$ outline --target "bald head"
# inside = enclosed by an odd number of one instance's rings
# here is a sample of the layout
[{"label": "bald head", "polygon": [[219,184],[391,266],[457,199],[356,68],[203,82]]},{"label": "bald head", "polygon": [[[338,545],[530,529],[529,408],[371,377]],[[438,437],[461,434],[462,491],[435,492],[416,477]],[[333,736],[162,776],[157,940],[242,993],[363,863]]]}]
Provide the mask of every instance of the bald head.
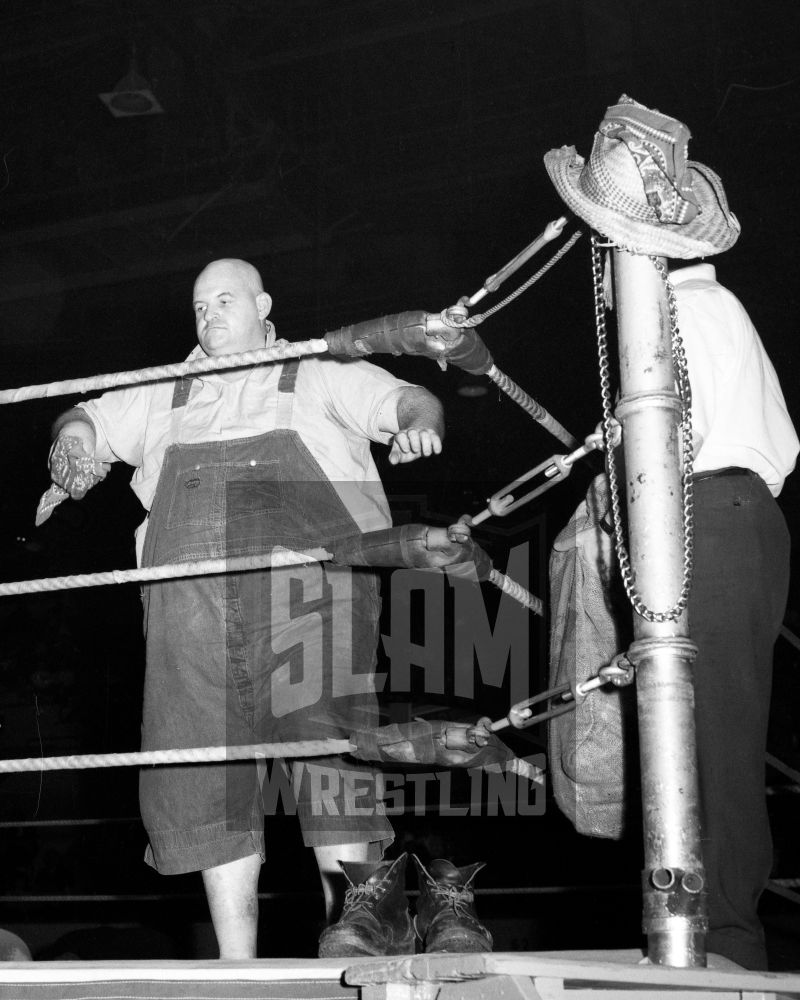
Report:
[{"label": "bald head", "polygon": [[199,344],[209,356],[238,353],[259,349],[272,343],[274,339],[274,329],[266,321],[272,305],[271,297],[264,291],[260,274],[254,266],[244,260],[234,259],[221,259],[212,262],[204,268],[195,281],[193,296],[193,305]]},{"label": "bald head", "polygon": [[210,262],[200,273],[195,283],[195,287],[204,280],[228,277],[238,282],[252,291],[254,296],[264,291],[262,280],[259,271],[250,263],[240,259],[224,258]]}]

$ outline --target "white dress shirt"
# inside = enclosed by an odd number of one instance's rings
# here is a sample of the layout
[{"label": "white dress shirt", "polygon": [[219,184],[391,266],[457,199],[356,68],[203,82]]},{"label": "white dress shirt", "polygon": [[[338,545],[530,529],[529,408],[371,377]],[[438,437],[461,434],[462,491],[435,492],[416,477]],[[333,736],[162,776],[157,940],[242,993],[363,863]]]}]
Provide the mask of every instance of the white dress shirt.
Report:
[{"label": "white dress shirt", "polygon": [[759,336],[743,306],[733,294],[717,282],[714,266],[704,263],[678,269],[669,274],[676,293],[679,329],[685,348],[693,401],[692,415],[695,444],[695,473],[733,466],[751,469],[762,477],[775,497],[779,494],[787,475],[793,470],[800,443],[789,415],[776,373]]}]

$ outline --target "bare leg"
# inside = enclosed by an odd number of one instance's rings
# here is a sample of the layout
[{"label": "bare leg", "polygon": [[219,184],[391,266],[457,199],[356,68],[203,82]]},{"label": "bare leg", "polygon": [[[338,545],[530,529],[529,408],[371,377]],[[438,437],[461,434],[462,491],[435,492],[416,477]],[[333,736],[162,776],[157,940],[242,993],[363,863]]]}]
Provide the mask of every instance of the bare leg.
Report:
[{"label": "bare leg", "polygon": [[261,863],[260,855],[255,854],[218,866],[203,870],[202,875],[221,959],[244,959],[256,957],[256,942],[258,915],[258,881]]},{"label": "bare leg", "polygon": [[330,924],[339,916],[344,900],[347,883],[338,861],[353,861],[360,862],[380,860],[380,844],[361,842],[336,845],[328,845],[313,847],[319,869],[324,894],[326,923]]}]

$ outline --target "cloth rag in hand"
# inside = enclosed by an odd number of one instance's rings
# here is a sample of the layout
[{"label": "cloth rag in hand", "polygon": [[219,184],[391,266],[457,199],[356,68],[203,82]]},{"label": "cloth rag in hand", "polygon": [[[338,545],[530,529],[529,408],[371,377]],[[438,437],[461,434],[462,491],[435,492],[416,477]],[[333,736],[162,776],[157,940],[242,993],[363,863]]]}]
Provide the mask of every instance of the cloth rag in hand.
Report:
[{"label": "cloth rag in hand", "polygon": [[40,499],[35,516],[35,523],[38,527],[49,518],[55,508],[69,496],[75,499],[82,499],[89,489],[105,478],[106,472],[102,463],[86,453],[83,443],[79,437],[61,434],[55,441],[50,451],[49,466],[53,482]]},{"label": "cloth rag in hand", "polygon": [[35,526],[39,526],[48,520],[55,508],[64,500],[68,498],[69,494],[59,486],[53,483],[43,494],[38,503],[35,518]]}]

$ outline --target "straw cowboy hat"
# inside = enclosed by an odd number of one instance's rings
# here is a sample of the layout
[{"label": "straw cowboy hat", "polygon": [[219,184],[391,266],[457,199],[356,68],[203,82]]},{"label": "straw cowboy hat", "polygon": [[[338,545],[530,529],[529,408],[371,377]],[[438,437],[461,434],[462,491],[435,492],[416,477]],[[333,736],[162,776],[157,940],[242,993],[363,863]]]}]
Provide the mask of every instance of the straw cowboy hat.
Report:
[{"label": "straw cowboy hat", "polygon": [[588,163],[570,145],[549,151],[544,157],[545,167],[560,196],[572,210],[590,226],[622,248],[635,253],[680,258],[706,257],[727,250],[734,244],[742,228],[729,207],[720,178],[710,168],[686,158],[690,132],[683,123],[644,106],[623,94],[615,105],[608,108],[595,136]]}]

